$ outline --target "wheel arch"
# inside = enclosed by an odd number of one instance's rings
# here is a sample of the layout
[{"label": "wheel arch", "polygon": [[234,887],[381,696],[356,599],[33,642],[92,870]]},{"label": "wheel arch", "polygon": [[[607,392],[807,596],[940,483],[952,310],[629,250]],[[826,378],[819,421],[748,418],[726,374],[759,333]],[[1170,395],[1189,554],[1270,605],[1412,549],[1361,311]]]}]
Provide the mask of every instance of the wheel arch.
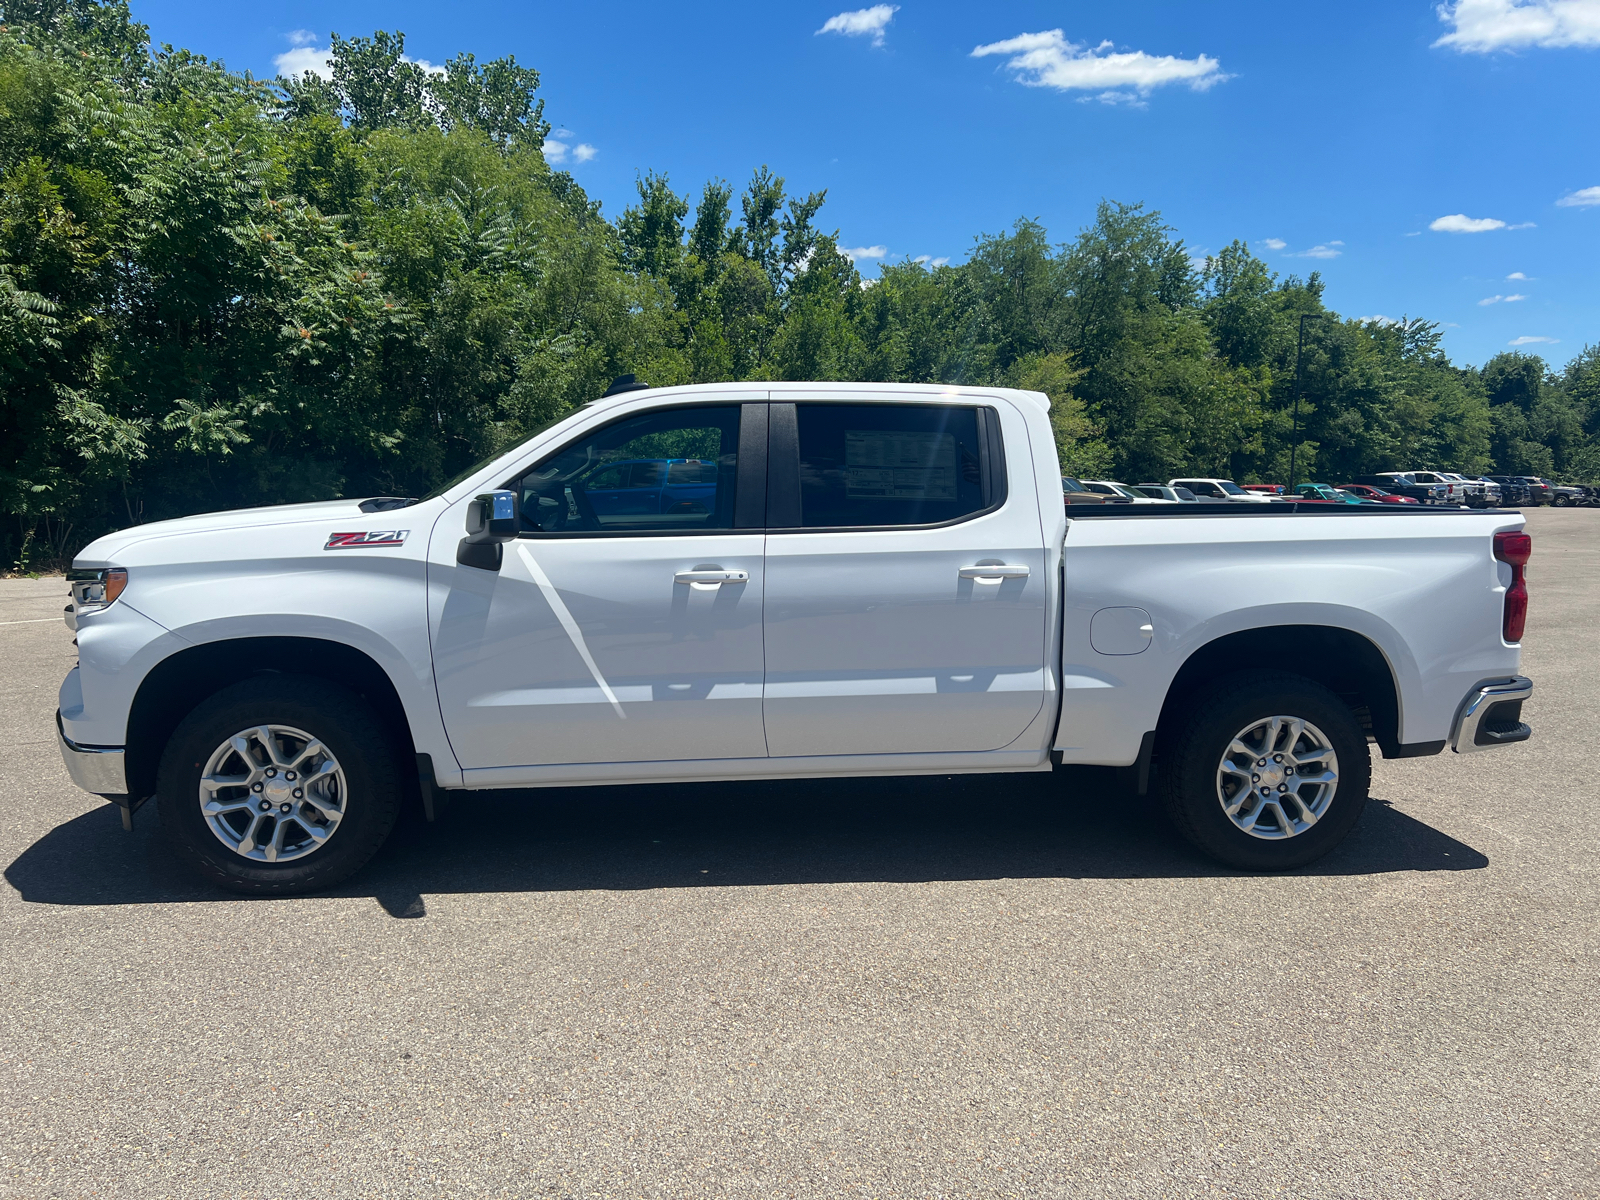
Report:
[{"label": "wheel arch", "polygon": [[1283,624],[1240,630],[1219,636],[1195,650],[1182,664],[1167,691],[1157,729],[1169,729],[1177,713],[1201,690],[1207,680],[1268,662],[1275,668],[1307,677],[1329,688],[1344,701],[1387,758],[1408,756],[1400,741],[1400,688],[1393,666],[1378,644],[1368,637],[1345,627],[1317,624]]},{"label": "wheel arch", "polygon": [[130,794],[143,797],[155,793],[159,764],[166,743],[185,716],[212,695],[247,677],[271,673],[304,675],[336,683],[362,695],[394,733],[409,763],[414,752],[411,730],[398,690],[381,664],[361,650],[341,642],[300,636],[264,636],[218,640],[188,647],[161,660],[144,675],[129,711],[125,763]]}]

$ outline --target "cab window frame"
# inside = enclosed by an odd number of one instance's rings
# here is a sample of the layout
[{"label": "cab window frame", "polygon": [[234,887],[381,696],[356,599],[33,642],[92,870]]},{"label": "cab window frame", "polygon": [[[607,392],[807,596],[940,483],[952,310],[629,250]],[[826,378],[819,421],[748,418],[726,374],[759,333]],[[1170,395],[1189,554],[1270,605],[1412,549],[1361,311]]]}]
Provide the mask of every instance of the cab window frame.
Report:
[{"label": "cab window frame", "polygon": [[[1009,500],[1008,474],[999,409],[974,397],[958,403],[818,397],[769,402],[767,533],[774,535],[908,531],[947,528],[967,523],[1002,510]],[[956,517],[932,522],[837,525],[802,525],[801,520],[799,421],[798,406],[868,407],[877,404],[899,410],[913,407],[923,409],[965,409],[975,413],[982,507]]]},{"label": "cab window frame", "polygon": [[[752,515],[764,515],[764,504],[751,504],[752,494],[764,499],[766,487],[765,474],[766,402],[711,397],[647,406],[619,413],[611,419],[578,432],[572,438],[524,463],[500,485],[501,489],[518,491],[519,522],[526,519],[521,516],[521,480],[540,466],[619,425],[657,414],[704,409],[734,409],[738,411],[730,525],[644,529],[596,529],[546,530],[518,528],[518,540],[563,540],[719,536],[764,532],[759,524],[749,524]],[[759,435],[761,444],[757,453],[753,435]],[[668,473],[663,471],[663,489]]]}]

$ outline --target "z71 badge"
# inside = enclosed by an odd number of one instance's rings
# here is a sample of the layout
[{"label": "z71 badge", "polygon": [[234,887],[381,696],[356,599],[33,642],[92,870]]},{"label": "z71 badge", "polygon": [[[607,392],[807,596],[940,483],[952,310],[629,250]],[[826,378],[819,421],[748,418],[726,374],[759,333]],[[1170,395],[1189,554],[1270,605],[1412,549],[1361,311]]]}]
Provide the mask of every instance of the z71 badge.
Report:
[{"label": "z71 badge", "polygon": [[381,531],[336,533],[330,534],[324,550],[398,546],[403,544],[409,532],[407,529],[398,531]]}]

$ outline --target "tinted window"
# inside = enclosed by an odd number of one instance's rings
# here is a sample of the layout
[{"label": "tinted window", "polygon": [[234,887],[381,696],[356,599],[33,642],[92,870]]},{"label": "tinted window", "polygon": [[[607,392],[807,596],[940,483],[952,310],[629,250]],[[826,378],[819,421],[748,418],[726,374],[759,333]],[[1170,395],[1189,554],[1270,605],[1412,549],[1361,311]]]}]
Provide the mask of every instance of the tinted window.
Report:
[{"label": "tinted window", "polygon": [[798,404],[797,413],[802,527],[899,526],[938,523],[957,519],[985,508],[978,409],[966,407],[898,404],[868,405]]},{"label": "tinted window", "polygon": [[655,411],[619,421],[564,447],[538,464],[511,485],[519,494],[523,529],[534,533],[575,533],[696,530],[732,528],[732,521],[740,410],[738,406],[693,406]]},{"label": "tinted window", "polygon": [[1180,501],[1192,501],[1198,499],[1190,489],[1181,486],[1173,489],[1175,494]]}]

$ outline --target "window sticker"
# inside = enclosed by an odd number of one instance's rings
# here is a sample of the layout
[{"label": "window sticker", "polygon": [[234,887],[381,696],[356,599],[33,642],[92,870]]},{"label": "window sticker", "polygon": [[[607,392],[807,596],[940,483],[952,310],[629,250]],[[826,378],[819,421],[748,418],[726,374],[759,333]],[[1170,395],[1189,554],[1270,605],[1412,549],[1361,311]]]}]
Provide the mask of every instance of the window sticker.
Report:
[{"label": "window sticker", "polygon": [[930,501],[954,501],[957,497],[957,460],[954,434],[889,430],[846,430],[846,499],[884,499]]}]

